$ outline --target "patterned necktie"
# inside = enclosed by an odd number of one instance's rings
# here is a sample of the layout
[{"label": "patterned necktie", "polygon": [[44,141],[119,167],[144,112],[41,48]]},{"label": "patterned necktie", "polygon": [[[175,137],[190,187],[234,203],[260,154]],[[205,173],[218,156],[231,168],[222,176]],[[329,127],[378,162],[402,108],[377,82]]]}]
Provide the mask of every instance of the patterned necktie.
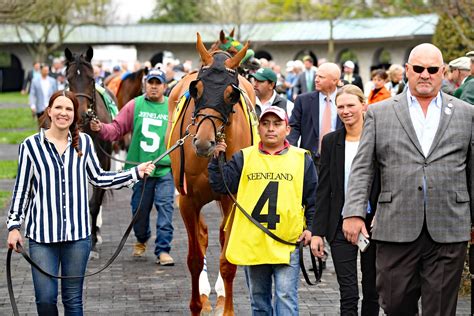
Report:
[{"label": "patterned necktie", "polygon": [[318,150],[320,153],[321,149],[321,145],[322,139],[325,135],[331,131],[331,102],[329,96],[328,96],[324,99],[326,99],[325,109],[324,109],[322,118],[319,139],[319,145]]}]

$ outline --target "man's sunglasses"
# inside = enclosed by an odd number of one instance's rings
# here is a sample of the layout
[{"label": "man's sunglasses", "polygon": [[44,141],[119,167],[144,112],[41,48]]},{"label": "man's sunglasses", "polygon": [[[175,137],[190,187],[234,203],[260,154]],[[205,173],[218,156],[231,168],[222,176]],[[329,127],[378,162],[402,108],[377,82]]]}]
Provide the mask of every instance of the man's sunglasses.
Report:
[{"label": "man's sunglasses", "polygon": [[419,74],[423,73],[425,69],[427,70],[429,74],[435,74],[439,72],[440,67],[434,66],[430,67],[426,67],[426,68],[422,66],[417,65],[413,65],[409,64],[412,66],[414,72],[418,73]]}]

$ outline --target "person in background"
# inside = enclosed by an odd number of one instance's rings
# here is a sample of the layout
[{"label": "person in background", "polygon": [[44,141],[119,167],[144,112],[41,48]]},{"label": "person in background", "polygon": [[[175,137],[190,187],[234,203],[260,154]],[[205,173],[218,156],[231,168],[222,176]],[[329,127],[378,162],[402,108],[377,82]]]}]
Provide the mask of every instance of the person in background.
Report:
[{"label": "person in background", "polygon": [[294,94],[294,99],[299,95],[307,92],[311,92],[315,90],[314,84],[316,76],[317,69],[314,65],[314,61],[312,57],[306,55],[303,59],[304,66],[304,70],[299,76],[297,81],[295,85]]},{"label": "person in background", "polygon": [[41,63],[39,62],[34,62],[33,65],[33,69],[29,71],[28,72],[26,77],[23,83],[23,88],[22,86],[21,94],[26,94],[30,92],[31,84],[33,79],[41,76],[41,70],[40,72],[41,67]]},{"label": "person in background", "polygon": [[348,84],[353,84],[360,88],[362,91],[363,89],[363,84],[362,79],[359,75],[354,73],[355,67],[354,61],[348,60],[343,64],[343,75],[342,73],[341,79],[345,80]]},{"label": "person in background", "polygon": [[[136,162],[142,162],[154,159],[166,151],[165,139],[166,129],[168,125],[168,99],[164,94],[166,87],[166,76],[164,72],[158,69],[151,69],[147,75],[145,81],[145,94],[131,100],[123,107],[112,123],[106,124],[92,119],[90,124],[91,130],[98,133],[99,137],[105,140],[112,141],[121,139],[125,134],[132,132],[132,137],[127,156],[127,161]],[[146,182],[140,181],[134,186],[131,204],[133,216],[137,211],[142,194],[143,186],[145,186],[140,215],[133,228],[137,241],[133,247],[133,257],[144,257],[147,247],[146,243],[151,236],[150,221],[150,213],[154,204],[157,210],[155,247],[156,263],[165,266],[175,265],[170,253],[174,229],[172,224],[174,196],[174,187],[170,164],[170,159],[167,155],[158,165]],[[131,168],[133,164],[125,163],[125,169]]]},{"label": "person in background", "polygon": [[320,143],[323,137],[328,133],[342,127],[342,122],[338,117],[335,102],[337,87],[341,73],[339,67],[333,63],[324,63],[319,68],[315,79],[316,91],[299,95],[295,101],[290,121],[291,131],[287,138],[290,144],[303,148],[311,152],[314,163],[319,170]]},{"label": "person in background", "polygon": [[[92,140],[89,135],[78,131],[78,110],[79,104],[74,93],[67,91],[57,91],[50,99],[42,119],[49,120],[50,129],[42,129],[36,134],[27,138],[20,144],[17,175],[7,219],[8,237],[8,248],[19,252],[18,243],[24,248],[24,241],[20,231],[22,225],[29,242],[29,251],[31,259],[47,272],[54,275],[69,276],[81,276],[85,273],[91,247],[89,213],[88,183],[101,188],[119,188],[130,184],[154,170],[154,164],[147,162],[125,172],[107,172],[101,169]],[[32,268],[33,281],[37,311],[40,316],[58,315],[57,301],[58,291],[58,280],[44,275],[35,268]],[[65,315],[83,315],[83,278],[61,279],[61,294]]]},{"label": "person in background", "polygon": [[[464,83],[469,76],[470,74],[470,58],[463,56],[465,57],[460,57],[450,61],[448,65],[450,70],[452,74],[452,79],[457,89]],[[460,93],[455,91],[454,96],[459,98]]]},{"label": "person in background", "polygon": [[456,90],[454,95],[460,99],[471,104],[472,105],[474,105],[474,55],[474,51],[470,51],[465,55],[470,58],[470,76],[466,77],[462,85]]},{"label": "person in background", "polygon": [[[331,252],[340,289],[340,315],[358,315],[359,292],[358,288],[357,265],[358,247],[352,244],[345,239],[342,229],[342,213],[352,161],[357,151],[363,127],[363,116],[367,107],[364,94],[359,87],[350,84],[344,86],[337,92],[336,99],[337,114],[345,126],[328,134],[323,138],[321,150],[321,165],[317,192],[316,197],[315,214],[313,218],[311,248],[314,255],[321,258],[325,258],[323,237],[329,242]],[[362,312],[363,316],[379,315],[378,295],[376,291],[375,244],[371,243],[365,252],[361,252],[362,288],[363,293]],[[376,210],[378,195],[380,191],[380,182],[375,180],[371,187],[370,200],[370,208],[365,220],[366,227],[368,231]]]},{"label": "person in background", "polygon": [[386,99],[391,97],[391,93],[385,88],[385,84],[388,77],[386,71],[382,69],[378,69],[373,72],[372,77],[372,81],[374,85],[374,89],[371,92],[368,97],[368,104],[372,104]]},{"label": "person in background", "polygon": [[40,68],[40,76],[33,79],[31,85],[29,98],[29,102],[32,114],[36,116],[38,120],[38,124],[40,118],[43,114],[53,93],[57,91],[57,83],[55,79],[49,76],[49,66],[43,63]]},{"label": "person in background", "polygon": [[275,90],[275,86],[277,81],[277,75],[269,68],[260,68],[255,73],[251,75],[252,81],[256,96],[256,105],[255,109],[258,116],[258,118],[265,109],[271,106],[276,106],[284,109],[287,113],[290,117],[294,106],[292,102],[278,95]]},{"label": "person in background", "polygon": [[[219,169],[217,156],[226,150],[226,142],[219,142],[216,146],[214,156],[210,161],[208,166],[210,186],[216,193],[228,194],[223,181],[225,181],[243,209],[273,233],[281,238],[293,243],[298,241],[307,245],[311,239],[311,234],[306,225],[310,223],[313,215],[317,184],[316,170],[308,152],[290,145],[286,139],[290,129],[286,112],[278,107],[270,106],[261,114],[258,129],[261,140],[258,144],[241,150],[234,154],[229,162],[224,164],[222,175]],[[239,210],[235,210],[231,219],[232,225],[225,254],[228,261],[237,265],[243,265],[249,290],[252,315],[299,315],[298,297],[299,273],[299,247],[278,242],[262,231]],[[272,282],[274,286],[275,299],[272,299]],[[260,177],[261,174],[272,175],[268,177]]]},{"label": "person in background", "polygon": [[389,68],[387,72],[388,77],[388,81],[385,85],[386,88],[390,93],[392,97],[403,92],[404,88],[405,88],[405,84],[403,80],[404,70],[402,66],[398,64],[392,64]]}]

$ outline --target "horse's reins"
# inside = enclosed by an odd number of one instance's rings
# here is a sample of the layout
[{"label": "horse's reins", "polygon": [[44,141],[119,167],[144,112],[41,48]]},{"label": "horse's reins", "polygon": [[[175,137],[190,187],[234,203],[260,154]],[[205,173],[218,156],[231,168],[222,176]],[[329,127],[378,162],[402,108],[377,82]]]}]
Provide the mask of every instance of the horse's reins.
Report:
[{"label": "horse's reins", "polygon": [[[122,250],[134,225],[137,220],[141,210],[141,206],[144,194],[145,185],[148,175],[144,174],[143,181],[144,182],[141,194],[140,201],[138,205],[137,210],[125,232],[117,248],[111,257],[104,265],[96,271],[79,276],[59,276],[51,274],[42,269],[39,265],[32,260],[20,243],[17,243],[17,247],[24,259],[40,272],[49,277],[57,279],[72,279],[89,277],[97,274],[103,271],[113,263]],[[11,258],[13,249],[9,248],[7,253],[6,268],[7,285],[14,316],[19,315],[18,309],[14,295],[12,282],[11,269]],[[166,151],[154,160],[151,162],[154,164],[158,163],[162,159],[177,148],[183,146],[184,141],[192,134],[188,133],[181,138],[177,142]]]}]

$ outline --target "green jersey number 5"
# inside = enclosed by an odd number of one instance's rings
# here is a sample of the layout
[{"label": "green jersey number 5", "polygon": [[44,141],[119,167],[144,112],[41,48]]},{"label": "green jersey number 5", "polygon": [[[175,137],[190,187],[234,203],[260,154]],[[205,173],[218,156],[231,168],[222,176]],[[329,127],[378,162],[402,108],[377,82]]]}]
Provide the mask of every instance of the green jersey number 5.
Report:
[{"label": "green jersey number 5", "polygon": [[140,147],[146,152],[156,152],[160,145],[160,137],[157,133],[152,131],[154,126],[161,127],[162,125],[162,120],[160,120],[149,118],[143,118],[141,132],[144,137],[151,140],[151,142],[142,140],[140,143]]}]

